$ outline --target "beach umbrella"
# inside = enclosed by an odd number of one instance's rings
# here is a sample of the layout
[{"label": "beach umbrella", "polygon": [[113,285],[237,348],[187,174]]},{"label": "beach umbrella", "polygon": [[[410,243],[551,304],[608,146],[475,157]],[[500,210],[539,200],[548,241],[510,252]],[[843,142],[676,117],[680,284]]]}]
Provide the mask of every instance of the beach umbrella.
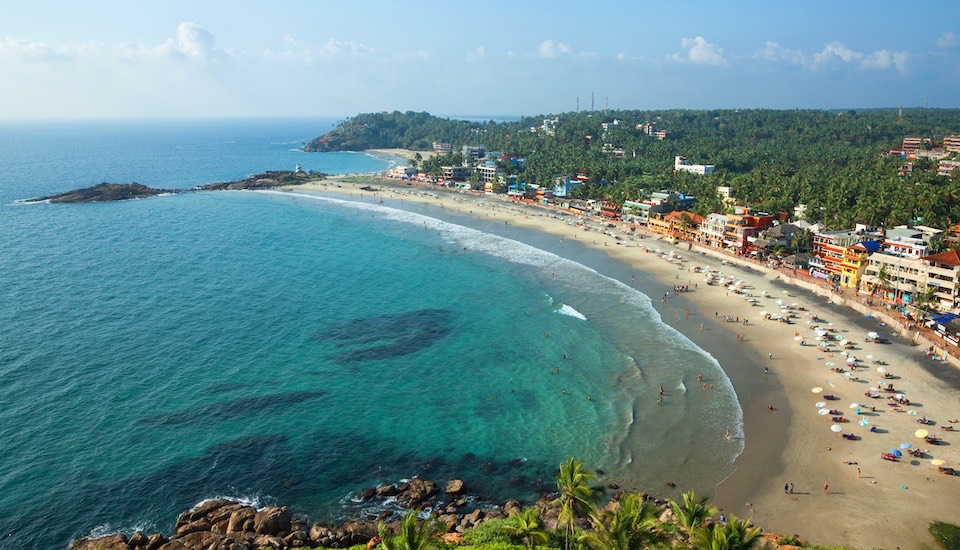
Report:
[{"label": "beach umbrella", "polygon": [[759,314],[763,317],[769,314],[767,313],[769,312],[764,311],[759,312]]},{"label": "beach umbrella", "polygon": [[839,433],[843,431],[843,427],[841,425],[837,424],[833,424],[830,429],[831,429],[831,431],[835,433]]},{"label": "beach umbrella", "polygon": [[835,366],[835,363],[833,362],[826,362],[825,365],[829,367],[831,367]]},{"label": "beach umbrella", "polygon": [[912,444],[908,442],[905,442],[900,444],[900,449],[906,450],[912,448]]},{"label": "beach umbrella", "polygon": [[943,459],[934,459],[930,461],[930,464],[934,466],[940,466],[946,463]]},{"label": "beach umbrella", "polygon": [[904,394],[900,393],[898,393],[893,396],[897,399],[904,399]]},{"label": "beach umbrella", "polygon": [[825,407],[828,404],[824,401],[820,401],[815,404],[816,407],[819,408]]},{"label": "beach umbrella", "polygon": [[849,354],[847,351],[843,351],[842,350],[841,355],[846,356],[850,355]]},{"label": "beach umbrella", "polygon": [[803,337],[801,336],[798,336],[794,337],[795,342],[796,341],[800,341],[803,340]]},{"label": "beach umbrella", "polygon": [[848,378],[854,377],[852,372],[844,372],[843,375],[844,376]]},{"label": "beach umbrella", "polygon": [[818,415],[823,416],[824,416],[830,413],[830,409],[826,408],[822,408],[818,410]]},{"label": "beach umbrella", "polygon": [[909,413],[908,414],[912,416],[916,416],[918,414],[916,410],[911,410],[907,412]]},{"label": "beach umbrella", "polygon": [[919,430],[915,431],[915,436],[918,438],[926,438],[929,432],[925,429],[917,429]]},{"label": "beach umbrella", "polygon": [[823,388],[821,387],[815,387],[811,389],[812,393],[818,394],[823,392]]},{"label": "beach umbrella", "polygon": [[869,354],[866,356],[868,360],[873,360],[877,358],[871,354]]},{"label": "beach umbrella", "polygon": [[886,374],[888,370],[883,367],[879,367],[876,369],[878,373],[882,374]]},{"label": "beach umbrella", "polygon": [[860,426],[865,427],[869,424],[869,419],[868,421],[865,417],[864,419],[861,419],[858,423]]},{"label": "beach umbrella", "polygon": [[889,448],[889,453],[897,457],[902,457],[902,453],[899,449],[895,448],[891,448],[890,450]]},{"label": "beach umbrella", "polygon": [[847,364],[854,364],[858,362],[858,359],[855,357],[851,356],[846,359]]},{"label": "beach umbrella", "polygon": [[818,343],[818,345],[819,347],[828,348],[830,344],[828,342],[822,341]]},{"label": "beach umbrella", "polygon": [[879,334],[876,332],[868,332],[867,337],[870,339],[879,339]]},{"label": "beach umbrella", "polygon": [[854,402],[855,403],[851,403],[849,406],[850,409],[855,409],[861,407],[861,404]]}]

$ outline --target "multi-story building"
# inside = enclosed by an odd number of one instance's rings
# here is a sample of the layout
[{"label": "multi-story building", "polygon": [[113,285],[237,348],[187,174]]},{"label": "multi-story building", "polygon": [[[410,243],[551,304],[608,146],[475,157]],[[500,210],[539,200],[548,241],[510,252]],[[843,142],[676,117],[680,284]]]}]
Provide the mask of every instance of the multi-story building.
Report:
[{"label": "multi-story building", "polygon": [[960,306],[960,254],[955,250],[950,250],[943,252],[923,257],[922,261],[927,265],[926,287],[933,291],[935,300],[942,309],[952,310]]},{"label": "multi-story building", "polygon": [[729,220],[727,216],[717,213],[711,213],[706,216],[700,226],[700,241],[705,245],[714,248],[724,248],[724,233]]},{"label": "multi-story building", "polygon": [[433,142],[432,147],[433,151],[443,154],[450,153],[452,149],[451,143],[442,142],[444,143],[438,142]]},{"label": "multi-story building", "polygon": [[858,243],[847,247],[844,252],[839,283],[842,286],[854,289],[858,288],[860,280],[865,271],[869,263],[869,255],[881,249],[881,245],[878,241],[870,240]]},{"label": "multi-story building", "polygon": [[905,137],[903,140],[901,149],[904,154],[908,156],[915,153],[920,150],[923,139],[920,137]]},{"label": "multi-story building", "polygon": [[499,168],[496,162],[491,160],[487,160],[477,165],[476,170],[480,180],[485,183],[496,183],[498,179]]},{"label": "multi-story building", "polygon": [[842,266],[846,248],[865,240],[862,232],[855,230],[823,232],[813,235],[812,255],[810,261],[810,275],[839,283],[843,270]]},{"label": "multi-story building", "polygon": [[462,149],[463,162],[465,163],[474,162],[481,158],[485,156],[485,146],[473,146],[465,145]]},{"label": "multi-story building", "polygon": [[748,208],[737,208],[735,213],[726,216],[728,220],[724,230],[724,247],[729,248],[738,254],[744,254],[748,251],[751,238],[755,238],[760,232],[772,226],[773,218],[770,214],[760,212],[754,213]]},{"label": "multi-story building", "polygon": [[955,174],[960,174],[960,161],[954,160],[940,160],[938,164],[938,175],[949,177],[953,176]]},{"label": "multi-story building", "polygon": [[943,147],[947,152],[952,153],[960,153],[960,135],[955,134],[946,136],[943,141]]},{"label": "multi-story building", "polygon": [[464,166],[443,166],[442,168],[443,178],[447,180],[458,181],[463,181],[467,179],[472,171],[470,167]]},{"label": "multi-story building", "polygon": [[675,172],[685,171],[701,175],[708,175],[714,173],[715,165],[707,165],[691,164],[687,158],[683,156],[675,156],[675,164],[674,168]]},{"label": "multi-story building", "polygon": [[576,179],[557,177],[554,182],[553,191],[554,196],[558,198],[565,198],[569,197],[571,192],[582,185],[582,182]]}]

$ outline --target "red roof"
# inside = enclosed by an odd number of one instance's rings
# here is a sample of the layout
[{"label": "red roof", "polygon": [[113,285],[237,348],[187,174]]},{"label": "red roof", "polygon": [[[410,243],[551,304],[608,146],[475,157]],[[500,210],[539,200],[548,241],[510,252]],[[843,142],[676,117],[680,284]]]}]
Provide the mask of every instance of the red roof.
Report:
[{"label": "red roof", "polygon": [[950,250],[939,253],[920,258],[923,260],[944,265],[952,266],[953,267],[960,266],[960,254],[955,250]]},{"label": "red roof", "polygon": [[664,216],[664,219],[668,220],[675,219],[679,221],[682,220],[685,214],[691,224],[698,225],[702,224],[703,220],[703,217],[693,212],[687,211],[672,211]]}]

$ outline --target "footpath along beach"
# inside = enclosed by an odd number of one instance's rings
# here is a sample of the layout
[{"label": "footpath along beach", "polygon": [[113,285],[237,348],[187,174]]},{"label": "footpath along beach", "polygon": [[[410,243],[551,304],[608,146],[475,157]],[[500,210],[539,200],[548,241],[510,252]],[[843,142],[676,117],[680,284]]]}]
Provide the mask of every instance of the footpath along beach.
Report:
[{"label": "footpath along beach", "polygon": [[[653,300],[663,319],[719,359],[735,387],[744,412],[745,449],[737,461],[735,473],[717,487],[714,499],[726,512],[750,519],[768,531],[798,535],[815,543],[879,548],[916,547],[934,544],[926,528],[934,520],[956,522],[960,501],[960,476],[943,475],[935,464],[960,467],[960,430],[960,425],[948,421],[960,417],[960,371],[927,357],[922,347],[912,345],[888,327],[853,310],[829,304],[825,298],[788,284],[779,273],[738,266],[695,246],[673,245],[648,234],[642,238],[623,227],[610,228],[595,220],[584,220],[546,208],[517,204],[500,198],[461,194],[384,180],[368,185],[336,178],[290,190],[329,193],[401,207],[412,202],[436,207],[437,218],[450,211],[557,236],[558,249],[562,239],[572,239],[601,251],[640,274],[652,276],[670,296],[668,303]],[[725,284],[707,285],[704,276],[711,270],[722,283],[742,282],[736,290]],[[880,384],[892,384],[896,392],[878,391],[875,398],[864,395]],[[934,445],[915,435],[919,428],[939,437]],[[894,408],[887,399],[898,393],[910,402]],[[865,342],[869,331],[878,331],[886,343]],[[893,462],[880,457],[894,448],[903,456]],[[761,311],[775,316],[791,316],[788,322],[763,319]],[[673,286],[687,283],[692,291],[675,294]],[[886,369],[892,378],[883,378],[878,368]],[[917,422],[925,417],[934,423],[925,426]],[[916,458],[908,451],[923,450]]]}]

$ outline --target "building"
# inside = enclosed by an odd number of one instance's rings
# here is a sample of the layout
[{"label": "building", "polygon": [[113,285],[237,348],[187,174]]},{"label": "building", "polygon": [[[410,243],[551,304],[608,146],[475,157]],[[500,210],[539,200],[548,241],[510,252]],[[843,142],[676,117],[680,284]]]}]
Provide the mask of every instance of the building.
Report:
[{"label": "building", "polygon": [[957,169],[960,168],[960,161],[954,160],[940,160],[938,166],[938,175],[942,176],[951,177],[955,174],[960,174],[960,170]]},{"label": "building", "polygon": [[566,198],[570,196],[571,192],[582,185],[582,182],[576,179],[572,179],[567,177],[557,177],[554,182],[553,191],[553,195],[558,198]]},{"label": "building", "polygon": [[751,239],[755,239],[759,233],[771,227],[774,218],[770,214],[759,212],[753,213],[747,208],[737,208],[734,214],[726,215],[727,222],[724,228],[723,246],[732,250],[737,254],[745,254],[749,250]]},{"label": "building", "polygon": [[813,235],[812,256],[809,263],[811,276],[820,278],[839,283],[843,272],[843,265],[845,254],[847,248],[865,240],[864,233],[853,229],[849,230],[823,232]]},{"label": "building", "polygon": [[463,146],[462,150],[463,162],[466,163],[474,162],[486,155],[484,146]]},{"label": "building", "polygon": [[708,175],[714,173],[714,165],[695,165],[690,163],[686,157],[682,156],[675,156],[675,164],[674,168],[675,172],[685,171],[701,175]]},{"label": "building", "polygon": [[932,292],[934,300],[941,309],[954,310],[960,305],[960,254],[954,249],[920,258],[927,267],[926,287]]},{"label": "building", "polygon": [[648,222],[648,228],[652,231],[666,236],[678,241],[700,241],[700,233],[699,229],[705,219],[694,212],[680,211],[673,211],[665,214],[657,214],[651,217]]},{"label": "building", "polygon": [[943,149],[949,153],[960,153],[960,135],[954,134],[945,137],[943,141]]},{"label": "building", "polygon": [[714,248],[724,248],[724,237],[725,229],[729,221],[727,216],[717,213],[711,213],[705,217],[700,226],[700,241],[705,245]]},{"label": "building", "polygon": [[432,147],[433,151],[443,154],[450,153],[452,149],[451,143],[445,143],[433,142]]},{"label": "building", "polygon": [[841,272],[839,282],[840,285],[848,288],[857,289],[861,278],[864,273],[869,262],[869,256],[881,249],[880,242],[873,240],[860,242],[846,248],[841,266]]},{"label": "building", "polygon": [[906,156],[914,155],[920,150],[923,139],[919,137],[905,137],[902,142],[902,146],[901,149]]},{"label": "building", "polygon": [[480,180],[485,183],[496,183],[498,179],[499,168],[496,162],[492,160],[487,160],[477,165],[476,172]]},{"label": "building", "polygon": [[458,181],[463,181],[467,179],[472,171],[470,167],[462,166],[442,166],[443,179],[447,180]]}]

